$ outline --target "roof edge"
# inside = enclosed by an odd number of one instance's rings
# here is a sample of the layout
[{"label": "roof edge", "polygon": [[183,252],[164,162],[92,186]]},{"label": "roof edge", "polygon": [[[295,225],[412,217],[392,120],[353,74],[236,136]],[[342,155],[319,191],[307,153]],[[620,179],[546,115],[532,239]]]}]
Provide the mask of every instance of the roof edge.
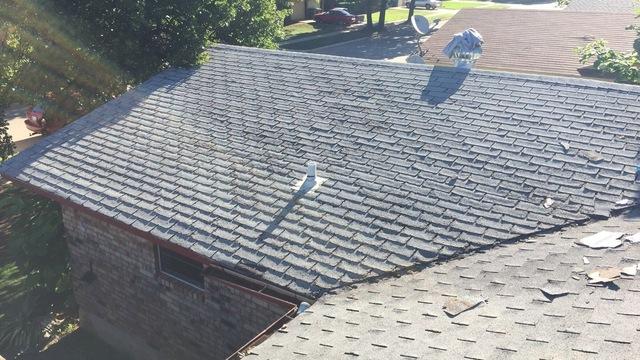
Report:
[{"label": "roof edge", "polygon": [[[275,292],[278,292],[285,296],[308,302],[317,299],[304,294],[300,294],[264,280],[240,273],[230,267],[204,255],[198,253],[190,249],[160,238],[150,233],[141,230],[76,203],[39,188],[26,182],[4,174],[0,174],[0,177],[12,182],[34,193],[47,198],[59,204],[84,213],[128,232],[156,245],[161,245],[184,256],[211,267],[218,268],[240,278],[258,282]],[[221,281],[274,303],[277,303],[284,306],[298,306],[289,301],[251,289],[247,287],[229,280],[220,278]]]},{"label": "roof edge", "polygon": [[418,70],[432,70],[437,67],[441,69],[455,73],[465,73],[476,74],[481,76],[496,77],[518,80],[525,80],[588,88],[595,88],[631,92],[640,95],[640,86],[636,85],[616,83],[601,80],[537,74],[528,74],[515,72],[478,69],[466,70],[448,66],[437,66],[426,64],[398,63],[382,60],[375,60],[320,54],[306,52],[256,48],[235,45],[221,44],[217,44],[207,50],[211,56],[215,56],[215,49],[222,49],[237,50],[255,54],[277,54],[285,57],[296,58],[320,59],[366,65],[370,65],[383,66],[393,68],[410,68]]}]

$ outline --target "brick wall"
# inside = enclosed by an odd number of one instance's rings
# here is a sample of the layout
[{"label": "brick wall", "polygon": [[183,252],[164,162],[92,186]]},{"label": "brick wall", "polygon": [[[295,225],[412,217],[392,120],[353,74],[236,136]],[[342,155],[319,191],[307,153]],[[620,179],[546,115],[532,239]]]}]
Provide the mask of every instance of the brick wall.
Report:
[{"label": "brick wall", "polygon": [[74,292],[81,309],[81,322],[108,342],[129,352],[141,359],[224,359],[288,311],[287,307],[233,286],[213,276],[205,276],[205,291],[193,288],[171,278],[157,274],[153,243],[83,213],[69,208],[63,208],[63,214],[65,227],[69,236]]}]

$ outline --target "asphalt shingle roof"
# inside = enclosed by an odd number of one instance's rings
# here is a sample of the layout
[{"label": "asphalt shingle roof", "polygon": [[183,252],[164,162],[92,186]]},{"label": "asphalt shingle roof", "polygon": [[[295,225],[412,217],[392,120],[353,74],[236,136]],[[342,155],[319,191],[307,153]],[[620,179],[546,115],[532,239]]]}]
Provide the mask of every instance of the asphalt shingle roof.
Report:
[{"label": "asphalt shingle roof", "polygon": [[640,7],[640,3],[636,0],[571,0],[565,9],[565,11],[580,12],[593,12],[616,13],[621,13],[632,14]]},{"label": "asphalt shingle roof", "polygon": [[[496,359],[632,359],[640,350],[640,275],[623,277],[610,286],[588,285],[585,273],[601,268],[634,266],[640,263],[640,244],[625,243],[620,248],[595,250],[574,244],[577,240],[601,231],[625,232],[630,235],[640,232],[640,212],[606,220],[517,243],[506,245],[394,279],[390,279],[323,296],[305,312],[298,316],[260,345],[248,351],[250,360],[285,359]],[[474,296],[487,299],[485,303],[454,317],[445,314],[443,307],[449,300]],[[540,289],[569,293],[555,298],[545,296]],[[589,264],[584,264],[583,257],[588,258]]]},{"label": "asphalt shingle roof", "polygon": [[[4,164],[0,172],[160,238],[181,245],[227,266],[307,296],[316,297],[323,291],[440,258],[451,256],[598,215],[607,216],[618,200],[637,196],[633,180],[640,142],[640,89],[636,87],[569,79],[438,68],[308,54],[282,52],[220,45],[211,50],[211,61],[196,70],[168,70],[47,138]],[[296,191],[310,160],[318,162],[318,176],[326,180],[311,191]],[[556,202],[549,209],[542,206],[548,196]]]},{"label": "asphalt shingle roof", "polygon": [[632,51],[636,33],[627,29],[629,25],[638,24],[636,17],[631,13],[614,14],[606,13],[580,13],[560,11],[529,10],[463,9],[421,44],[428,51],[424,58],[427,63],[451,66],[452,62],[442,51],[451,40],[455,34],[472,27],[482,34],[484,40],[483,53],[476,64],[477,68],[485,69],[579,77],[601,77],[602,74],[594,70],[591,65],[581,64],[576,48],[584,46],[598,39],[604,39],[612,49],[628,52]]}]

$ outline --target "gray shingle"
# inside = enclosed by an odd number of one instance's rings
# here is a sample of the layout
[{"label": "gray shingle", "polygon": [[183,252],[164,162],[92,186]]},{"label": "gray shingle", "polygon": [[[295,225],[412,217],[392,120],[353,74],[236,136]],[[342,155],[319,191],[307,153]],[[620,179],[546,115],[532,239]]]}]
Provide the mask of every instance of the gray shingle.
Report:
[{"label": "gray shingle", "polygon": [[640,6],[637,1],[633,0],[571,0],[564,11],[585,12],[617,13],[634,13],[634,10],[640,8]]},{"label": "gray shingle", "polygon": [[[269,245],[281,249],[268,260],[280,264],[288,254],[304,254],[318,264],[288,263],[263,273],[264,279],[314,297],[329,289],[411,265],[465,252],[609,212],[622,196],[637,196],[633,180],[640,136],[637,87],[592,81],[480,71],[462,72],[451,68],[433,71],[432,67],[218,45],[210,51],[211,61],[194,70],[168,70],[68,126],[5,163],[0,174],[25,182],[175,243],[211,245],[192,247],[232,268],[243,254],[253,259],[244,268],[263,258],[259,250]],[[294,185],[303,178],[307,161],[316,161],[323,184],[311,192],[295,194]],[[578,154],[578,149],[599,152],[603,161],[592,162]],[[541,207],[547,195],[557,201],[551,209]],[[571,150],[565,152],[559,142],[569,141]]]},{"label": "gray shingle", "polygon": [[[358,353],[364,359],[439,359],[464,358],[475,359],[514,358],[609,358],[614,355],[627,359],[640,348],[639,318],[640,294],[637,277],[624,277],[614,282],[616,286],[588,287],[585,273],[601,267],[636,265],[640,259],[640,245],[627,243],[616,249],[593,250],[574,244],[577,240],[603,230],[634,234],[640,231],[639,209],[618,217],[571,228],[561,232],[529,239],[526,244],[517,243],[494,248],[490,251],[465,257],[413,273],[325,295],[306,311],[289,322],[284,329],[247,352],[246,359],[294,359],[297,352],[307,354],[304,359],[351,359],[350,353]],[[475,308],[451,318],[441,309],[449,298],[479,296],[488,300]],[[565,291],[567,295],[548,300],[539,289],[553,287]],[[592,263],[585,265],[582,261],[583,256],[589,256]]]}]

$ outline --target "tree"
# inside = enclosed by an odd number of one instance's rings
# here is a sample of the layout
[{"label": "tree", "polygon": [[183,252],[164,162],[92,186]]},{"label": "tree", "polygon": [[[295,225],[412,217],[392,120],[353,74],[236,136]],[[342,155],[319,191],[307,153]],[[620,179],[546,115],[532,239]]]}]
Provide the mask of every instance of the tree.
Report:
[{"label": "tree", "polygon": [[44,104],[46,120],[71,121],[121,93],[131,86],[168,67],[181,67],[197,65],[206,59],[206,48],[216,42],[262,47],[274,48],[283,34],[283,20],[288,10],[277,11],[275,0],[188,0],[182,1],[160,0],[5,0],[0,10],[0,23],[6,23],[15,28],[24,44],[33,49],[19,75],[14,77],[9,87],[20,102],[27,104]]},{"label": "tree", "polygon": [[4,297],[3,292],[9,289],[0,290],[0,300],[4,301],[0,318],[0,348],[13,353],[36,352],[48,341],[45,335],[54,336],[66,330],[69,324],[75,323],[77,309],[72,294],[68,251],[64,239],[60,208],[56,203],[15,186],[10,186],[2,191],[0,206],[2,213],[9,220],[11,230],[8,241],[8,248],[11,260],[15,262],[22,276],[19,282],[11,287],[13,299]]},{"label": "tree", "polygon": [[410,0],[409,6],[409,10],[407,19],[407,23],[410,22],[412,17],[413,17],[415,10],[415,4],[416,0]]},{"label": "tree", "polygon": [[371,30],[373,27],[372,11],[371,1],[373,0],[365,0],[366,12],[367,28]]},{"label": "tree", "polygon": [[384,29],[385,27],[385,20],[387,5],[388,0],[380,0],[380,8],[379,15],[378,30],[380,31]]},{"label": "tree", "polygon": [[7,159],[14,154],[15,146],[12,140],[11,136],[8,132],[8,124],[6,120],[2,115],[4,112],[4,107],[0,105],[0,163],[4,162]]}]

